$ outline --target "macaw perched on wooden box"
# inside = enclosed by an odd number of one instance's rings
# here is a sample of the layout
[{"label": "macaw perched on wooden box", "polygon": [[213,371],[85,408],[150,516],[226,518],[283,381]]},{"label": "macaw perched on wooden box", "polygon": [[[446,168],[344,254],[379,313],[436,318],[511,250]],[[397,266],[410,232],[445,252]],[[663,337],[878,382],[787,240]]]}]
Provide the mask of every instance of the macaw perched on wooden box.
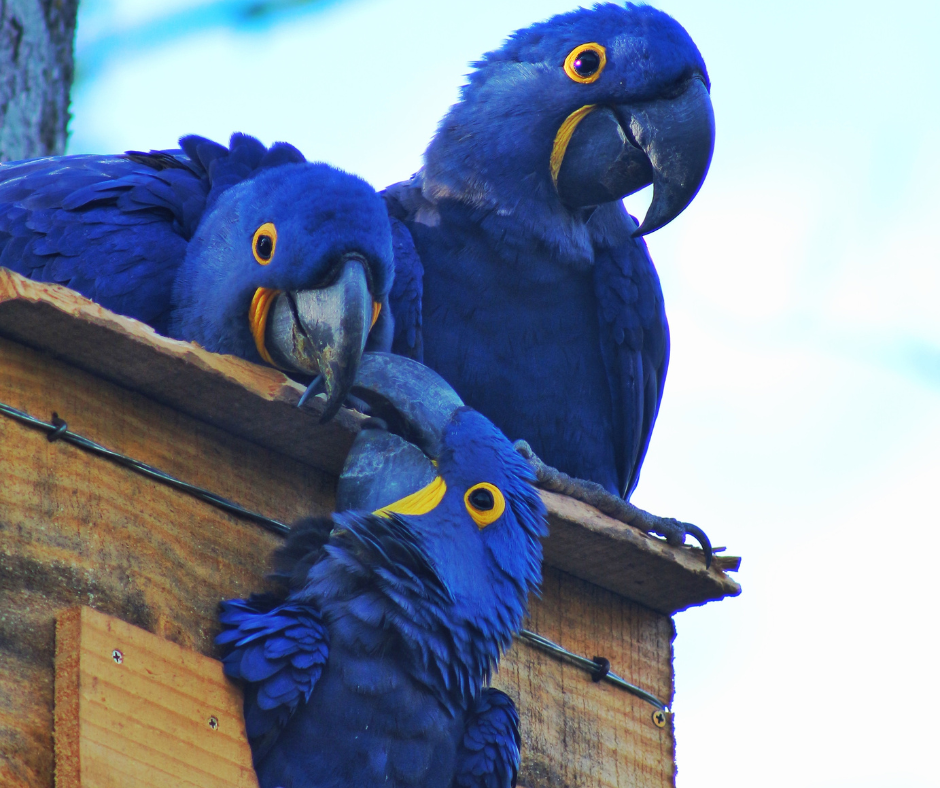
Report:
[{"label": "macaw perched on wooden box", "polygon": [[385,420],[372,419],[356,439],[339,484],[337,507],[354,510],[298,523],[277,556],[274,577],[284,584],[283,595],[224,602],[220,618],[224,629],[216,641],[226,647],[225,673],[244,682],[246,727],[261,788],[332,788],[379,785],[395,788],[512,788],[520,765],[518,717],[511,699],[502,692],[485,686],[526,613],[529,594],[540,586],[545,513],[530,467],[486,417],[466,407],[439,376],[412,360],[385,354],[367,354],[354,390]]},{"label": "macaw perched on wooden box", "polygon": [[[665,225],[687,207],[702,185],[712,157],[715,126],[704,59],[685,30],[667,14],[645,5],[607,3],[557,16],[514,33],[501,48],[483,56],[425,152],[424,167],[411,179],[385,190],[396,244],[396,281],[390,299],[395,318],[394,351],[422,360],[449,381],[468,404],[488,416],[511,439],[525,439],[547,463],[628,499],[636,486],[662,396],[669,354],[669,335],[659,280],[641,236]],[[653,201],[639,228],[620,200],[652,183]],[[685,533],[666,533],[675,541]]]},{"label": "macaw perched on wooden box", "polygon": [[320,376],[327,396],[324,420],[335,413],[349,390],[371,328],[373,342],[386,345],[391,321],[385,308],[393,274],[390,228],[381,200],[365,181],[324,164],[308,163],[296,148],[280,142],[268,149],[252,137],[235,133],[228,148],[196,135],[181,138],[181,150],[106,156],[64,156],[0,165],[0,264],[35,280],[65,284],[109,309],[145,322],[162,334],[306,376]]}]

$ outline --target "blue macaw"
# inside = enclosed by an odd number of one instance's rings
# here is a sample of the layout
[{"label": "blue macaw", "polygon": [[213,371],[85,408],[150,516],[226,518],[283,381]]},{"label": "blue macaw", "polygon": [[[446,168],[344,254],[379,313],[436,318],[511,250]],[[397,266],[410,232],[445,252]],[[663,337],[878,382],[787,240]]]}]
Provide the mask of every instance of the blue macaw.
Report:
[{"label": "blue macaw", "polygon": [[511,788],[519,766],[518,718],[510,697],[485,685],[525,614],[528,594],[541,582],[541,537],[546,534],[545,513],[529,466],[487,418],[465,406],[441,378],[416,362],[398,356],[367,353],[352,393],[368,402],[374,414],[355,441],[340,482],[337,504],[355,509],[298,523],[276,557],[273,578],[283,584],[284,593],[222,603],[224,671],[245,684],[245,721],[261,788],[345,788],[358,785],[398,788]]},{"label": "blue macaw", "polygon": [[[412,179],[385,190],[396,247],[396,279],[390,300],[395,318],[393,351],[424,361],[442,375],[469,405],[485,414],[512,439],[525,439],[546,462],[574,476],[597,482],[612,494],[628,498],[636,486],[661,399],[669,355],[669,336],[660,283],[641,236],[667,224],[690,203],[704,180],[713,151],[714,125],[708,74],[701,55],[686,31],[665,13],[644,5],[606,3],[564,14],[514,33],[501,48],[482,57],[427,148],[422,169]],[[652,183],[653,201],[640,227],[624,208],[622,198]]]},{"label": "blue macaw", "polygon": [[317,376],[327,395],[324,419],[336,412],[348,391],[372,326],[372,343],[387,344],[391,329],[387,298],[393,277],[393,257],[389,222],[381,199],[365,181],[326,165],[309,163],[297,149],[281,142],[268,148],[252,137],[235,133],[228,148],[198,136],[182,137],[180,150],[105,156],[63,156],[0,165],[0,265],[36,280],[65,284],[113,311],[144,321],[161,334],[198,343],[207,349],[273,365],[301,376]]}]

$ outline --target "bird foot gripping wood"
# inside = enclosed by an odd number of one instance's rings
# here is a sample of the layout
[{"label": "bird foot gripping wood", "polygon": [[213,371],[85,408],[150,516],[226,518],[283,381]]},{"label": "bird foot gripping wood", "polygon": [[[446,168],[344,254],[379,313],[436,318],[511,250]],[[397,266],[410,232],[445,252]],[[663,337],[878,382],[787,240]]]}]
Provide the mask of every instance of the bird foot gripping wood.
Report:
[{"label": "bird foot gripping wood", "polygon": [[520,440],[514,443],[515,450],[530,463],[536,475],[538,486],[544,489],[566,495],[594,507],[609,516],[644,532],[663,537],[671,545],[683,545],[687,535],[699,541],[704,554],[706,569],[710,566],[713,552],[710,540],[702,529],[695,525],[672,518],[663,518],[649,513],[610,493],[597,483],[569,476],[555,468],[547,465],[537,456],[526,441]]}]

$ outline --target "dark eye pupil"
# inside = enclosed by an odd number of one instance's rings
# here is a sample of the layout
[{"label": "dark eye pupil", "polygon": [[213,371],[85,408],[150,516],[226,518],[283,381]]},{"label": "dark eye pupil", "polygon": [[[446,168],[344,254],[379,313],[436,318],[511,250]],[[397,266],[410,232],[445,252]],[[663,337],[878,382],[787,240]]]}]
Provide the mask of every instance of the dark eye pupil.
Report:
[{"label": "dark eye pupil", "polygon": [[483,488],[472,491],[469,497],[470,502],[477,510],[484,511],[492,510],[494,507],[494,499],[492,493],[488,490]]},{"label": "dark eye pupil", "polygon": [[271,238],[266,235],[262,235],[257,240],[256,245],[256,249],[258,256],[265,260],[270,258],[273,250],[273,243]]},{"label": "dark eye pupil", "polygon": [[595,51],[587,50],[579,54],[579,55],[572,65],[575,71],[579,76],[586,77],[593,75],[598,69],[600,65],[600,57]]}]

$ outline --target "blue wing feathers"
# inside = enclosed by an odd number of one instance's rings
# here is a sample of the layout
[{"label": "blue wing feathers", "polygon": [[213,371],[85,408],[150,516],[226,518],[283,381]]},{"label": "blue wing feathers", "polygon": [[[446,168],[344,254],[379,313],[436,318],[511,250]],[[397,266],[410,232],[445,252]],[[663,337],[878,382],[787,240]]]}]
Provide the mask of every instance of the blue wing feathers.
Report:
[{"label": "blue wing feathers", "polygon": [[389,301],[394,317],[394,328],[392,352],[423,362],[423,347],[422,324],[424,268],[412,236],[405,222],[411,220],[422,205],[428,207],[423,199],[420,188],[413,180],[388,187],[381,195],[385,201],[392,232],[395,275]]},{"label": "blue wing feathers", "polygon": [[249,600],[232,600],[221,603],[220,619],[224,630],[216,638],[216,643],[227,650],[223,665],[226,675],[246,683],[245,710],[247,732],[255,748],[255,757],[260,758],[274,742],[278,733],[301,704],[309,699],[326,663],[329,652],[329,635],[318,611],[307,604],[290,602],[270,607],[270,600],[255,598]]},{"label": "blue wing feathers", "polygon": [[521,739],[518,731],[519,719],[513,702],[506,694],[494,689],[488,688],[483,690],[469,716],[458,754],[458,758],[453,785],[457,788],[511,788],[515,786],[520,762]]},{"label": "blue wing feathers", "polygon": [[280,142],[269,149],[253,138],[236,133],[227,147],[197,136],[184,137],[179,151],[130,152],[122,156],[79,156],[39,159],[0,166],[0,265],[36,280],[67,285],[111,310],[150,323],[159,333],[168,333],[173,284],[188,244],[204,213],[222,191],[262,168],[306,160],[297,149]]},{"label": "blue wing feathers", "polygon": [[395,319],[393,342],[393,352],[421,361],[423,357],[422,336],[422,306],[424,269],[410,233],[404,223],[394,217],[390,216],[395,264],[395,277],[389,299]]},{"label": "blue wing feathers", "polygon": [[[599,309],[601,354],[610,384],[615,438],[614,447],[621,492],[627,499],[638,484],[640,470],[649,442],[662,395],[668,361],[668,331],[658,279],[644,242],[640,240],[599,249],[595,257],[594,280]],[[618,205],[615,209],[618,213],[624,209]]]}]

